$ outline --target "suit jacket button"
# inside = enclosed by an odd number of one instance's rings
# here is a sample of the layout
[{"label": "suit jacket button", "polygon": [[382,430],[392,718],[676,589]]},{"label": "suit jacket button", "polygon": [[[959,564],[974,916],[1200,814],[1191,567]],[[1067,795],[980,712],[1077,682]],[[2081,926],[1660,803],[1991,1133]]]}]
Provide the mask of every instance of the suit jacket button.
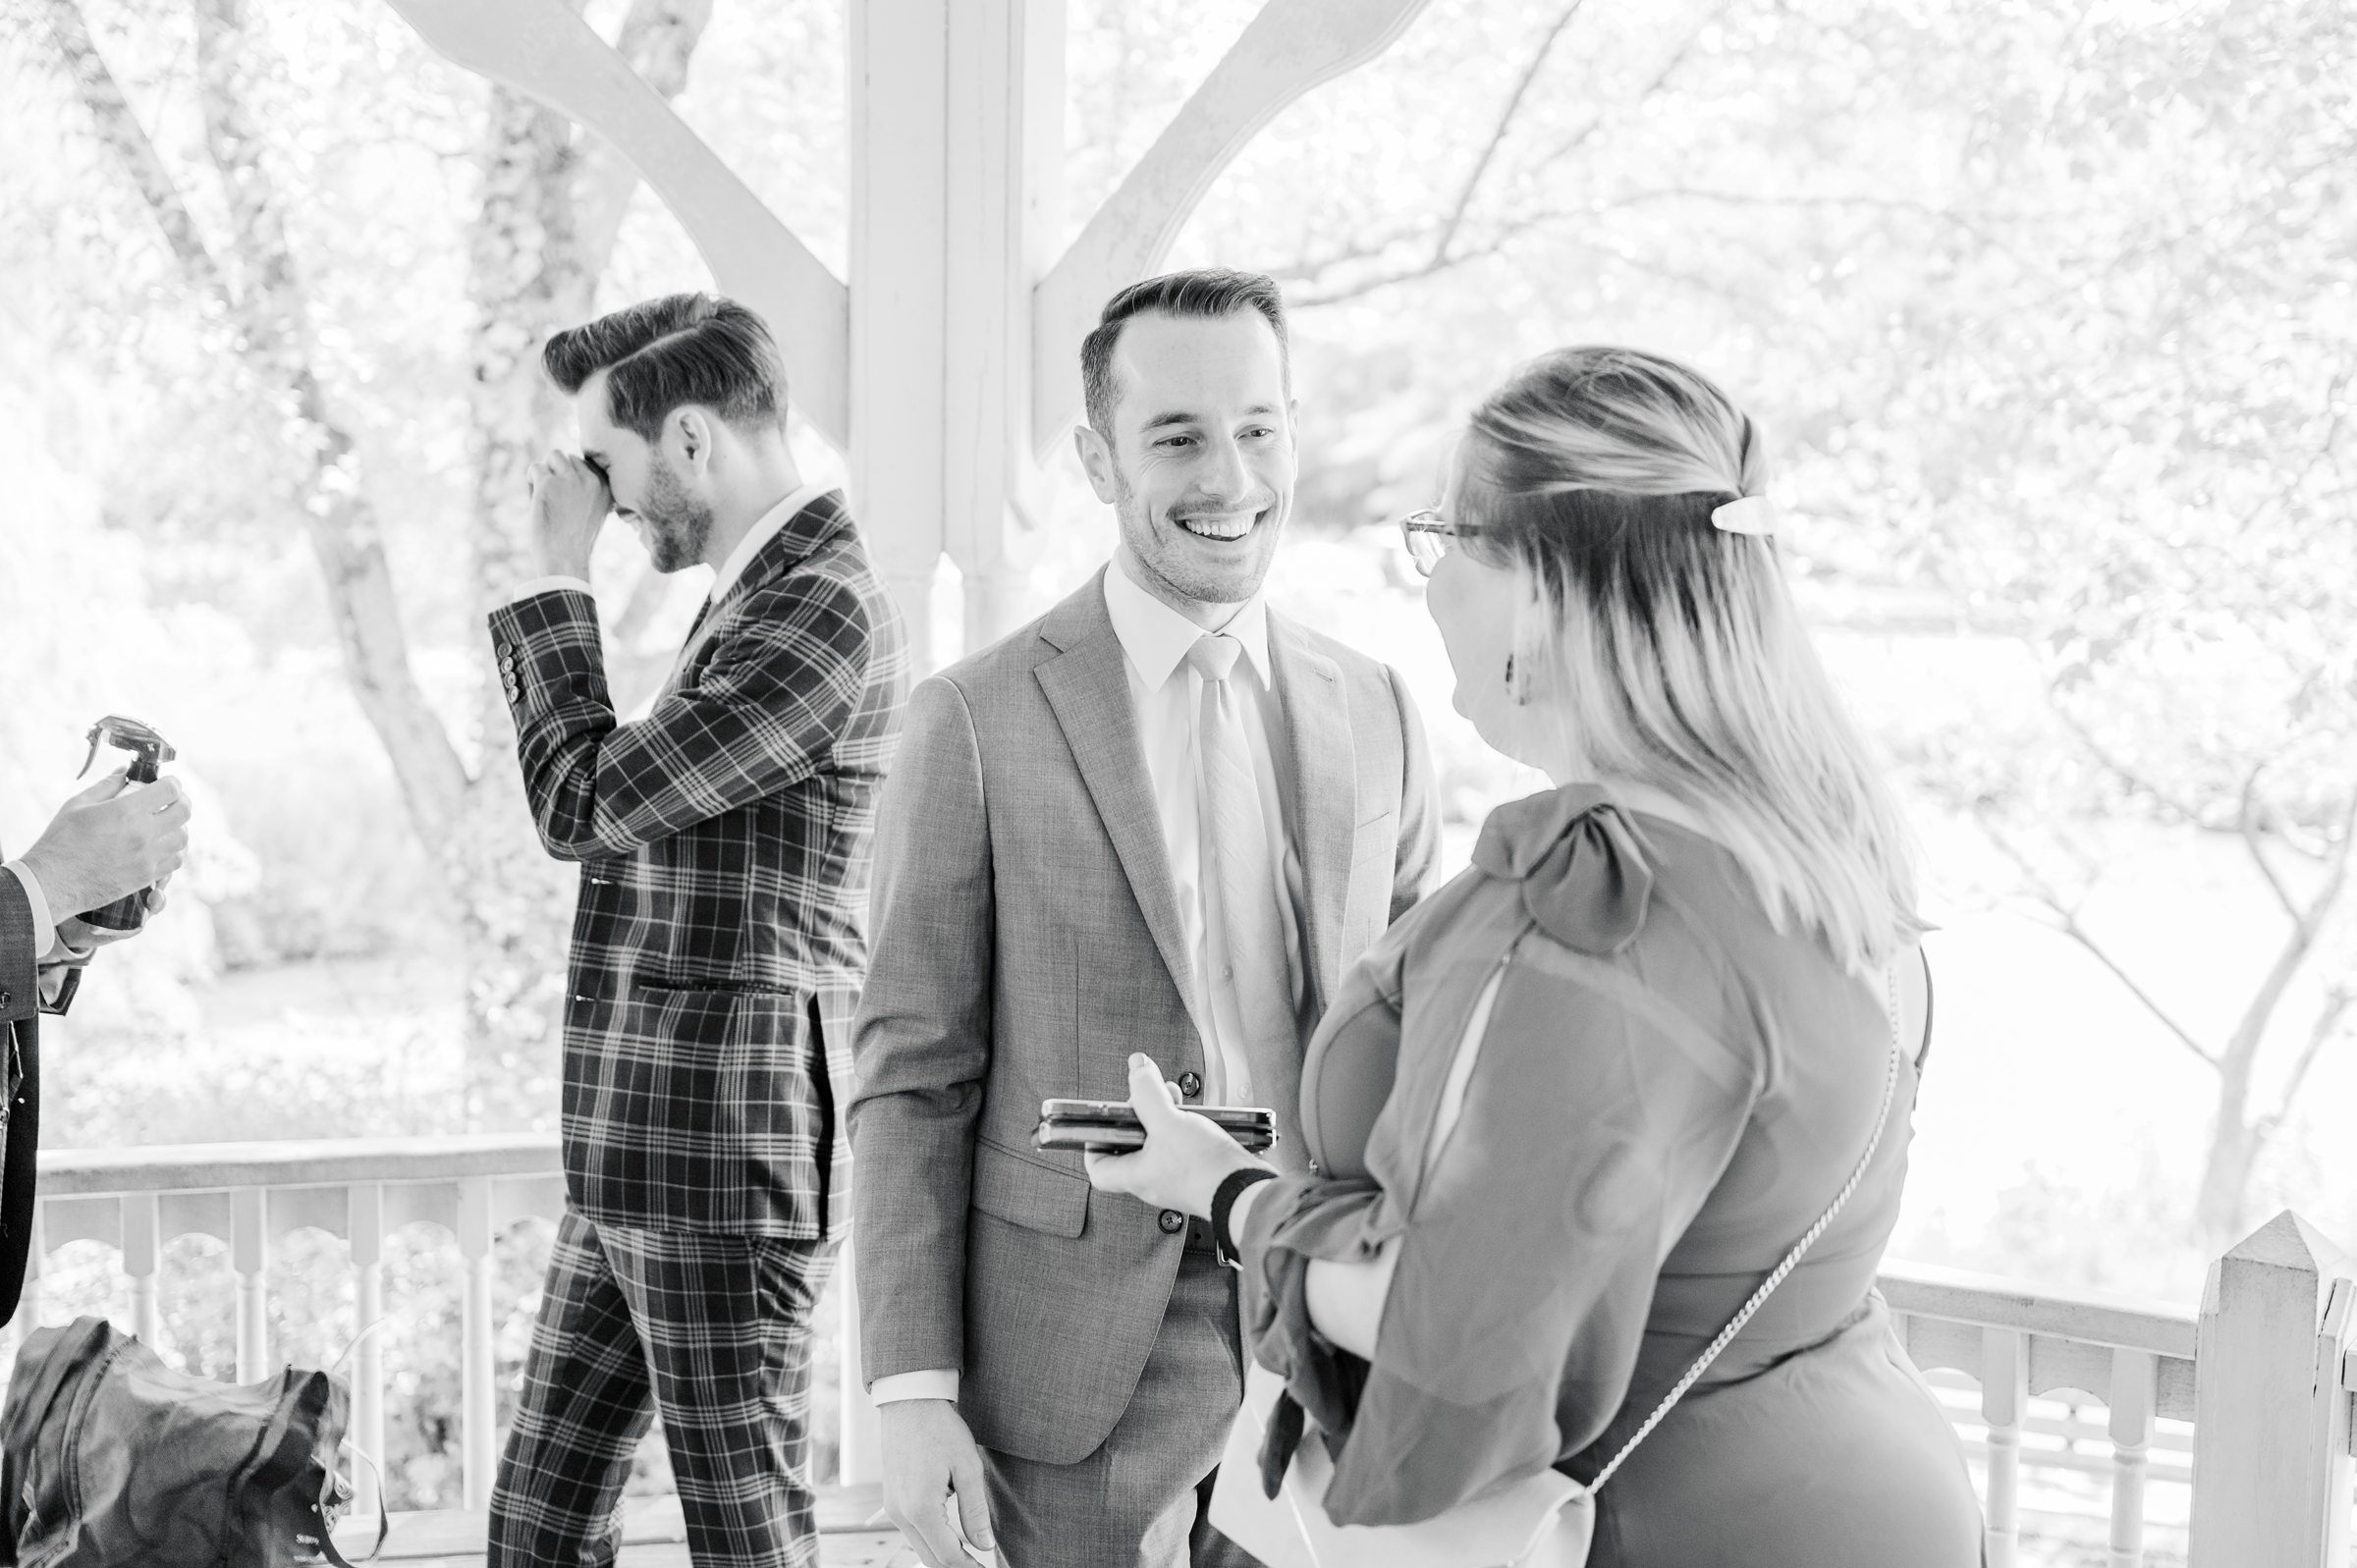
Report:
[{"label": "suit jacket button", "polygon": [[1186,1221],[1184,1216],[1178,1211],[1166,1209],[1160,1212],[1158,1222],[1161,1230],[1167,1234],[1176,1234],[1184,1228]]},{"label": "suit jacket button", "polygon": [[1202,1080],[1199,1074],[1190,1070],[1181,1073],[1178,1082],[1183,1096],[1190,1100],[1199,1097],[1202,1091]]}]

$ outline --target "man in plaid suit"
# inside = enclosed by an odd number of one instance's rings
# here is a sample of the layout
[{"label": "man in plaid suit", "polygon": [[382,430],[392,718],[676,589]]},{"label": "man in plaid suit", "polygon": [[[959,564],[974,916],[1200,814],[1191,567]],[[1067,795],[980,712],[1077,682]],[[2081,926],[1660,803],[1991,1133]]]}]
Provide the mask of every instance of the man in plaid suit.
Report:
[{"label": "man in plaid suit", "polygon": [[[582,456],[550,455],[533,472],[534,540],[544,572],[490,618],[497,667],[515,718],[524,785],[546,849],[582,865],[566,1001],[563,1128],[568,1190],[513,1430],[493,1493],[488,1557],[493,1568],[612,1562],[621,1493],[635,1445],[660,1411],[695,1563],[779,1567],[816,1562],[807,1452],[809,1321],[848,1216],[849,1148],[839,1118],[850,1088],[850,1026],[865,965],[864,903],[874,800],[898,733],[906,678],[902,627],[839,495],[802,483],[786,441],[784,370],[761,318],[734,301],[691,294],[651,300],[553,337],[544,366],[576,403]],[[659,570],[712,565],[713,590],[648,716],[622,724],[610,702],[586,572],[592,543],[609,510],[632,523]]]}]

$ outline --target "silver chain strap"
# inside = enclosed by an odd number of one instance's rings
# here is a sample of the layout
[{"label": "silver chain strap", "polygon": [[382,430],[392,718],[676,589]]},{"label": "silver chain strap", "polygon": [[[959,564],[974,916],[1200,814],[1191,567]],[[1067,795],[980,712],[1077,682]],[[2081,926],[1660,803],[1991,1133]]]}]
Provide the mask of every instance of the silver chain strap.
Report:
[{"label": "silver chain strap", "polygon": [[1891,1031],[1891,1046],[1881,1103],[1870,1139],[1855,1168],[1826,1211],[1788,1252],[1634,1433],[1588,1486],[1591,1492],[1599,1489],[1690,1389],[1832,1224],[1861,1183],[1879,1146],[1892,1102],[1902,1052],[1894,966],[1887,976],[1887,1008]]}]

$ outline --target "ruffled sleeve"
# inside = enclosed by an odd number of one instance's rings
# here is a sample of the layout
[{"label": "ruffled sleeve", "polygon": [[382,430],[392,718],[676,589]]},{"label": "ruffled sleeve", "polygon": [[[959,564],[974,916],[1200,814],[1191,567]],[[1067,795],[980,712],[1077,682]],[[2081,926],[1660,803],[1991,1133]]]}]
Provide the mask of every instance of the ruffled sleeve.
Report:
[{"label": "ruffled sleeve", "polygon": [[[1457,1120],[1426,1177],[1425,1144],[1466,1018],[1464,930],[1431,930],[1402,953],[1389,1004],[1404,1029],[1398,1080],[1368,1145],[1366,1179],[1343,1183],[1296,1177],[1255,1207],[1244,1239],[1261,1362],[1280,1372],[1337,1453],[1328,1510],[1342,1523],[1415,1521],[1579,1453],[1602,1433],[1624,1401],[1662,1261],[1720,1178],[1745,1127],[1761,1077],[1758,1051],[1695,1021],[1720,1016],[1717,963],[1673,923],[1660,930],[1643,840],[1623,816],[1592,792],[1568,788],[1501,809],[1486,827],[1474,863],[1490,896],[1467,898],[1456,927],[1475,926],[1486,902],[1493,955],[1510,954]],[[1362,1259],[1388,1242],[1400,1250],[1371,1365],[1325,1346],[1309,1325],[1302,1292],[1309,1258]],[[1429,972],[1448,1008],[1423,1009],[1418,988]]]}]

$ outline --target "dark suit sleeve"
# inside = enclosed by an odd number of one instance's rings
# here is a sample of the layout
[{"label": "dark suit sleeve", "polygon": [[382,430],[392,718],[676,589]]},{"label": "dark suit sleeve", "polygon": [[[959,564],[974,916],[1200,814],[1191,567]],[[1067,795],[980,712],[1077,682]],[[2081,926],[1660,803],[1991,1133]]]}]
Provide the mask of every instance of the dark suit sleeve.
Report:
[{"label": "dark suit sleeve", "polygon": [[38,1135],[38,1043],[39,978],[30,904],[22,884],[14,874],[0,869],[0,1074],[5,1076],[6,1107],[0,1124],[6,1150],[0,1154],[0,1320],[15,1314],[27,1262],[34,1207]]},{"label": "dark suit sleeve", "polygon": [[658,699],[645,719],[620,725],[608,692],[593,601],[576,589],[538,594],[494,612],[490,622],[499,668],[515,713],[524,784],[544,845],[557,859],[581,860],[623,856],[800,782],[824,766],[866,683],[872,631],[865,605],[849,583],[802,574],[757,589],[737,608],[709,659],[689,683]]},{"label": "dark suit sleeve", "polygon": [[858,1262],[863,1369],[870,1379],[915,1371],[962,1370],[965,1244],[976,1121],[991,1057],[995,945],[993,864],[978,739],[966,699],[955,684],[938,676],[919,683],[910,694],[904,735],[879,807],[870,911],[872,957],[852,1037],[857,1088],[849,1112],[853,1152],[854,1241]]},{"label": "dark suit sleeve", "polygon": [[1428,744],[1416,706],[1400,675],[1387,665],[1386,673],[1398,709],[1401,728],[1403,770],[1396,876],[1390,913],[1395,921],[1423,898],[1439,857],[1439,811]]},{"label": "dark suit sleeve", "polygon": [[39,1002],[34,931],[29,900],[20,880],[14,873],[0,869],[0,1025],[11,1026],[35,1016]]}]

